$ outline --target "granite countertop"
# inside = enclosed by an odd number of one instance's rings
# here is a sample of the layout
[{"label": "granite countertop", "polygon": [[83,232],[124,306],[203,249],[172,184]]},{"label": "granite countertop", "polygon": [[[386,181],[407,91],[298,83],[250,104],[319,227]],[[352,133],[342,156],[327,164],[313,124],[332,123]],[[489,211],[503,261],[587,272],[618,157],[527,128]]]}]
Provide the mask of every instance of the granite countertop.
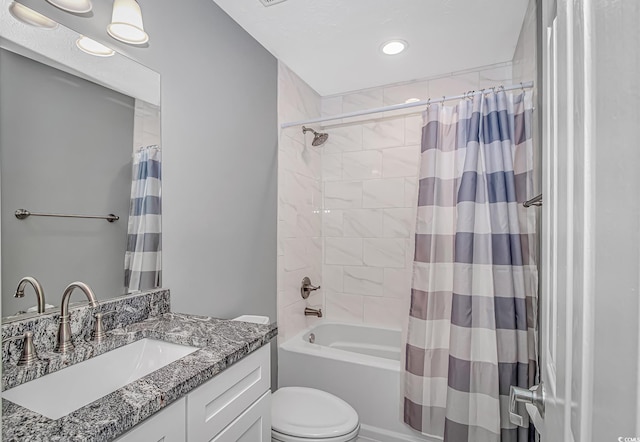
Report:
[{"label": "granite countertop", "polygon": [[157,339],[178,344],[194,346],[200,349],[144,377],[57,420],[52,420],[2,398],[2,441],[110,441],[207,381],[248,354],[268,343],[278,333],[275,324],[263,325],[175,313],[166,313],[156,317],[107,332],[108,338],[101,343],[74,341],[77,350],[71,355],[65,356],[54,353],[41,354],[39,366],[28,368],[5,366],[4,381],[16,385],[27,376],[36,377],[52,371],[47,368],[74,364],[143,338]]}]

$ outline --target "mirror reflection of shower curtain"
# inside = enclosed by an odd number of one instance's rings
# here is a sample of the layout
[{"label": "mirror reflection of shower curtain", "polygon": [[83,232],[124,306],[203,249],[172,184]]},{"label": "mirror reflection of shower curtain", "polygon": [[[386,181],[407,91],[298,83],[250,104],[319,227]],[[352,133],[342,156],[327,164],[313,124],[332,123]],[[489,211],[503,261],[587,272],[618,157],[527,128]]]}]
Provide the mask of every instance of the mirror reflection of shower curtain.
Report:
[{"label": "mirror reflection of shower curtain", "polygon": [[[529,440],[530,428],[516,426],[509,421],[509,385],[529,388],[534,382],[537,369],[537,282],[535,210],[523,207],[522,203],[536,194],[533,188],[532,100],[530,92],[514,96],[501,91],[484,95],[479,93],[453,107],[432,104],[426,112],[423,131],[413,281],[406,353],[404,414],[405,422],[415,429],[448,442],[525,442]],[[526,411],[519,409],[521,415],[526,416]]]},{"label": "mirror reflection of shower curtain", "polygon": [[157,146],[149,146],[140,149],[133,156],[131,198],[128,225],[128,237],[127,250],[125,254],[125,288],[127,292],[152,289],[161,286],[162,245],[161,240],[161,149]]}]

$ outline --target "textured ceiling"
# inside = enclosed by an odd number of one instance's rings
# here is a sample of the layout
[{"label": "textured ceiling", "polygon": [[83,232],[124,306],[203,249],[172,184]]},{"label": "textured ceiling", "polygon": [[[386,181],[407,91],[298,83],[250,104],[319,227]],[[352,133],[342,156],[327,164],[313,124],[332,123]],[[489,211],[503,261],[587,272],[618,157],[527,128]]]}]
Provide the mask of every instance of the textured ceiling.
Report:
[{"label": "textured ceiling", "polygon": [[[512,59],[527,5],[528,0],[290,0],[266,7],[258,0],[213,0],[267,49],[294,71],[321,95],[328,95],[432,76],[479,66],[508,61]],[[400,55],[386,56],[381,53],[380,46],[390,39],[403,39],[409,43],[408,49]]]}]

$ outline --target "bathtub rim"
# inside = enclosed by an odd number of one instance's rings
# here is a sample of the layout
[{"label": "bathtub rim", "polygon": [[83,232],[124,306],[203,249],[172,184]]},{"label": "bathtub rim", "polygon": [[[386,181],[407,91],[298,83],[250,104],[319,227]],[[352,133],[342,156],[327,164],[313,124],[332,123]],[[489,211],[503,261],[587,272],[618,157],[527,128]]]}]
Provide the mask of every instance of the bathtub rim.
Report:
[{"label": "bathtub rim", "polygon": [[[364,324],[352,324],[332,321],[328,321],[313,325],[301,331],[283,343],[278,345],[278,349],[295,353],[303,354],[367,366],[399,372],[401,365],[401,361],[371,355],[363,354],[316,344],[312,344],[305,340],[304,336],[319,327],[332,325],[353,327],[358,328],[366,328],[381,329],[387,331],[397,332],[402,338],[402,330],[398,328]],[[402,350],[402,342],[399,342],[399,349]]]}]

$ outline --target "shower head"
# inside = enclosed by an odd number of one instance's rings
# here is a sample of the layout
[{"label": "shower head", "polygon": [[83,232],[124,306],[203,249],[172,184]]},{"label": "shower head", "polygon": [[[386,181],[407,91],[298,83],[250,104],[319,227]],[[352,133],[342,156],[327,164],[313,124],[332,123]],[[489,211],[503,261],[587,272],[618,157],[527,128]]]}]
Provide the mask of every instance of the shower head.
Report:
[{"label": "shower head", "polygon": [[320,146],[326,142],[328,138],[328,134],[326,133],[321,133],[317,132],[311,128],[307,128],[304,126],[302,127],[303,131],[303,134],[306,134],[306,132],[310,131],[314,134],[314,138],[312,142],[312,146],[316,146],[314,147]]}]

